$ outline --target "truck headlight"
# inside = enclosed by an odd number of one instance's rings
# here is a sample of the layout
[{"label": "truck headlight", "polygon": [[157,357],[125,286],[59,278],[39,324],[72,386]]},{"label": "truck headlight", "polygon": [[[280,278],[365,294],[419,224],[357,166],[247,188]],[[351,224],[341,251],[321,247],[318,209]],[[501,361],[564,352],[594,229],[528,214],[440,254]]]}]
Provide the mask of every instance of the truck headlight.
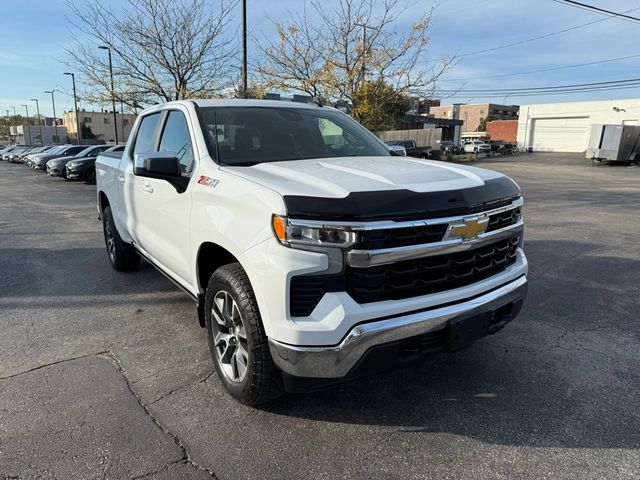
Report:
[{"label": "truck headlight", "polygon": [[273,215],[272,220],[272,225],[275,235],[282,244],[294,248],[317,247],[343,248],[344,249],[353,246],[357,241],[357,234],[346,227],[342,227],[338,225],[326,225],[321,222],[306,221],[291,219],[285,216]]}]

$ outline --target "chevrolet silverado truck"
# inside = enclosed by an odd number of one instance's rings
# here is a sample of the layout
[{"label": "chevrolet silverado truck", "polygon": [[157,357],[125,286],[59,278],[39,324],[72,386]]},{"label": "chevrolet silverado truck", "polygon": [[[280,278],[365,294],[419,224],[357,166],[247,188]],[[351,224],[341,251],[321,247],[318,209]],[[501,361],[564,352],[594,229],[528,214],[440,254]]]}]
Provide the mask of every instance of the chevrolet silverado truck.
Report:
[{"label": "chevrolet silverado truck", "polygon": [[523,249],[523,199],[518,184],[501,174],[485,169],[394,155],[387,146],[349,116],[333,108],[307,103],[260,100],[196,100],[172,102],[149,108],[138,117],[124,152],[102,153],[96,161],[97,207],[111,264],[118,271],[133,271],[143,257],[195,300],[200,325],[207,330],[211,356],[221,382],[231,395],[245,404],[257,404],[274,398],[283,392],[307,391],[393,368],[431,352],[461,350],[484,336],[497,332],[519,313],[526,295],[528,266]]}]

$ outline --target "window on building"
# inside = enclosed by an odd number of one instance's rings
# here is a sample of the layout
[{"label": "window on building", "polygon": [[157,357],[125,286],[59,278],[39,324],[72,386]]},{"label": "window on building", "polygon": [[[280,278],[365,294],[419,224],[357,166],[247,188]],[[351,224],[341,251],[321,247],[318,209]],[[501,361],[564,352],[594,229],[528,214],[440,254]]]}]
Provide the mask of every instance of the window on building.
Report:
[{"label": "window on building", "polygon": [[110,124],[110,119],[106,117],[104,117],[103,120],[104,124],[108,124],[106,125]]},{"label": "window on building", "polygon": [[85,123],[89,123],[90,125],[91,121],[91,117],[84,117],[83,122]]},{"label": "window on building", "polygon": [[125,118],[123,120],[123,125],[127,125],[129,124],[129,120]]}]

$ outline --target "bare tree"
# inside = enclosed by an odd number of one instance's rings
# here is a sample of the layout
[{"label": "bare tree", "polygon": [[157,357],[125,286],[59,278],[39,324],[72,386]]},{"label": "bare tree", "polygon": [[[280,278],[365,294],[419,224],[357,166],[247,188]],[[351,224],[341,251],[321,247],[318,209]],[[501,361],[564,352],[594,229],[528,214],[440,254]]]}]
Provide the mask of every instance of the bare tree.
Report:
[{"label": "bare tree", "polygon": [[[144,103],[213,96],[232,84],[236,67],[237,39],[226,31],[235,1],[217,0],[215,7],[208,7],[204,0],[129,0],[121,11],[115,12],[107,1],[99,0],[66,0],[73,14],[70,20],[82,35],[76,35],[74,45],[66,49],[67,58],[64,63],[81,72],[90,92],[84,99],[100,104],[111,100],[108,57],[98,46],[106,46],[111,50],[116,81],[115,94],[118,100],[133,108]],[[103,87],[97,92],[95,86]]]},{"label": "bare tree", "polygon": [[[258,39],[261,60],[257,68],[262,82],[269,87],[305,93],[332,102],[345,102],[351,106],[353,116],[361,120],[365,113],[361,107],[362,99],[367,98],[367,112],[372,108],[371,100],[376,97],[378,102],[397,101],[398,95],[428,97],[433,92],[437,80],[450,66],[453,59],[441,59],[430,66],[426,55],[429,42],[428,32],[431,22],[432,10],[419,14],[416,22],[403,32],[395,28],[400,16],[409,8],[419,11],[419,7],[399,0],[339,0],[336,7],[330,9],[320,0],[313,0],[310,4],[311,15],[307,8],[284,21],[272,21],[278,36],[274,39],[265,35]],[[366,95],[361,94],[366,86]]]}]

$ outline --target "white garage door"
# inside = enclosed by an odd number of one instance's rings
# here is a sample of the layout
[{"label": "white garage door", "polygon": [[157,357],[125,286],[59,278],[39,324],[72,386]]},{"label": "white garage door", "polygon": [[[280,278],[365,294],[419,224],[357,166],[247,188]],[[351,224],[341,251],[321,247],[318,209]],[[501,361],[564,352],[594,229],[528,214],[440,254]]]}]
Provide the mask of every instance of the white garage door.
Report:
[{"label": "white garage door", "polygon": [[578,152],[582,152],[586,151],[589,134],[589,117],[564,117],[562,118],[540,118],[532,119],[531,132],[531,140],[528,145],[532,145],[535,151]]}]

